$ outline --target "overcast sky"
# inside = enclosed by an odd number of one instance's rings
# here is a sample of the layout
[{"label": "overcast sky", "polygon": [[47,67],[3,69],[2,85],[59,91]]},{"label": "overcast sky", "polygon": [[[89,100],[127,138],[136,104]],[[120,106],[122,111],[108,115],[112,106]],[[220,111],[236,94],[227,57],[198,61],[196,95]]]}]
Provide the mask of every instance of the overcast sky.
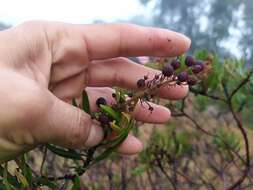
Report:
[{"label": "overcast sky", "polygon": [[57,21],[61,21],[73,23],[89,23],[95,20],[104,20],[110,22],[119,20],[128,19],[134,16],[139,14],[143,14],[148,15],[147,10],[140,4],[138,0],[0,0],[0,21],[8,24],[16,25],[24,21],[34,19],[53,20]]}]

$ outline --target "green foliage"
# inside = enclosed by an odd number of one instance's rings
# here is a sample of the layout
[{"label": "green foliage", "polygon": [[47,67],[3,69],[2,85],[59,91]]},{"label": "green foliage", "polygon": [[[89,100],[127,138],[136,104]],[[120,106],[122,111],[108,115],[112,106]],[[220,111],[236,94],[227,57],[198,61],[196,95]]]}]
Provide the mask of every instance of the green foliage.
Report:
[{"label": "green foliage", "polygon": [[84,90],[82,93],[82,108],[86,113],[90,114],[90,106],[87,92]]},{"label": "green foliage", "polygon": [[22,185],[18,180],[17,177],[10,174],[7,168],[8,164],[7,163],[3,166],[5,167],[0,166],[0,177],[1,175],[3,179],[2,182],[0,181],[1,186],[0,187],[3,187],[3,189],[19,189],[23,186]]},{"label": "green foliage", "polygon": [[74,180],[74,183],[71,189],[72,190],[79,190],[80,188],[80,177],[78,176],[76,176]]},{"label": "green foliage", "polygon": [[65,158],[76,160],[82,160],[82,156],[74,150],[72,149],[66,150],[68,149],[59,148],[53,145],[47,144],[46,147],[51,151],[57,155]]},{"label": "green foliage", "polygon": [[192,142],[195,137],[196,136],[192,133],[187,131],[176,132],[175,128],[171,128],[167,130],[165,131],[167,132],[159,132],[157,131],[152,134],[148,147],[148,148],[141,152],[139,157],[141,163],[146,164],[143,168],[143,166],[137,169],[136,170],[137,174],[143,172],[143,170],[147,169],[148,166],[152,167],[153,166],[149,164],[154,160],[156,159],[155,157],[160,154],[164,156],[163,158],[166,159],[169,157],[171,162],[172,161],[179,159],[184,156],[189,155],[192,153]]},{"label": "green foliage", "polygon": [[116,111],[112,108],[109,106],[104,105],[100,105],[101,108],[103,112],[108,114],[110,116],[115,120],[116,120],[117,123],[119,123],[121,119],[121,114],[120,113]]},{"label": "green foliage", "polygon": [[233,133],[228,133],[223,129],[219,129],[217,132],[217,136],[213,138],[213,143],[217,149],[224,158],[225,159],[229,161],[233,161],[234,157],[234,152],[239,152],[240,148],[240,142],[236,135]]},{"label": "green foliage", "polygon": [[147,169],[147,166],[143,165],[139,165],[141,166],[134,168],[131,172],[133,176],[139,176],[143,174]]}]

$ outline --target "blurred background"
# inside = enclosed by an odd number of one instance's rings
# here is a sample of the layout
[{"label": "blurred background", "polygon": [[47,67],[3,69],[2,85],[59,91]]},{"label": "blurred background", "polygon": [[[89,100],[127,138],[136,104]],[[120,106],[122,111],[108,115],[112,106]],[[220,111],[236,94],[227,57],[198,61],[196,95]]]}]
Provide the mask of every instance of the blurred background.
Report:
[{"label": "blurred background", "polygon": [[253,46],[251,45],[253,41],[253,19],[253,1],[251,0],[158,0],[107,0],[103,1],[95,0],[74,0],[70,1],[66,0],[45,0],[41,1],[25,0],[21,1],[17,0],[1,0],[0,13],[0,28],[3,29],[7,27],[14,26],[28,20],[39,19],[45,20],[60,21],[72,23],[84,23],[82,24],[105,22],[129,22],[143,25],[154,26],[172,29],[187,35],[192,39],[192,50],[205,47],[224,56],[233,56],[250,60],[253,55]]},{"label": "blurred background", "polygon": [[[115,189],[172,190],[214,190],[227,189],[233,184],[237,184],[236,190],[253,190],[253,184],[253,162],[252,158],[253,146],[253,120],[252,116],[253,108],[253,65],[251,61],[253,57],[253,0],[99,0],[45,0],[41,1],[27,0],[0,0],[0,30],[14,26],[29,20],[44,20],[83,24],[123,22],[166,28],[183,33],[192,39],[192,45],[190,52],[196,59],[211,63],[212,73],[209,78],[191,89],[188,97],[181,101],[174,101],[154,99],[159,103],[164,105],[171,109],[173,117],[171,121],[163,127],[138,123],[138,127],[132,132],[139,137],[145,142],[145,149],[138,155],[131,157],[115,154],[105,161],[95,166],[82,176],[80,188],[86,190]],[[27,156],[35,174],[41,171],[41,164],[45,158],[44,168],[46,175],[59,176],[66,174],[71,170],[73,164],[79,164],[68,159],[64,159],[49,152],[46,157],[43,148],[37,149]],[[58,185],[59,189],[72,189],[72,182],[60,181]],[[147,66],[158,66],[168,61],[158,59]],[[247,140],[242,135],[243,131],[238,129],[241,125],[249,140],[249,148],[245,146]],[[237,182],[241,179],[242,184]]]}]

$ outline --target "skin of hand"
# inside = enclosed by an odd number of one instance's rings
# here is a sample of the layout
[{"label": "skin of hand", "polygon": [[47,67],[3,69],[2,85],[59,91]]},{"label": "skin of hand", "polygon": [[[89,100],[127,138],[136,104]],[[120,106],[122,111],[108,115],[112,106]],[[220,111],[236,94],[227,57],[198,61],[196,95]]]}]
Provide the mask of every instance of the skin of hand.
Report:
[{"label": "skin of hand", "polygon": [[[91,111],[96,111],[97,107],[95,103],[97,98],[101,96],[105,97],[108,102],[113,102],[111,95],[113,91],[111,87],[116,86],[129,89],[135,89],[137,80],[147,74],[152,77],[159,71],[136,64],[124,57],[137,56],[176,56],[186,52],[190,45],[190,39],[181,34],[163,29],[143,27],[130,24],[109,24],[75,25],[55,22],[31,21],[0,32],[0,84],[1,88],[0,99],[0,163],[8,160],[41,144],[50,143],[69,148],[87,148],[97,144],[103,139],[103,129],[92,121],[89,115],[68,103],[73,97],[78,98],[84,88],[89,95]],[[166,123],[170,117],[170,111],[164,107],[155,104],[153,114],[139,104],[134,111],[134,117],[138,120],[150,123]],[[117,151],[124,154],[135,154],[143,148],[141,142],[130,134]],[[159,96],[163,98],[174,99],[184,98],[188,91],[188,86],[178,86],[160,89]]]}]

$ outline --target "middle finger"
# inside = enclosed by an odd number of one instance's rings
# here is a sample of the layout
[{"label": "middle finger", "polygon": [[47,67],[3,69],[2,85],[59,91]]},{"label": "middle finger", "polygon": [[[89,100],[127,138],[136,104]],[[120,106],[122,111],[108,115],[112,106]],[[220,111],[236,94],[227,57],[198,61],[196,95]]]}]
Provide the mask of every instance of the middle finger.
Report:
[{"label": "middle finger", "polygon": [[[160,71],[140,65],[128,59],[124,58],[115,58],[111,59],[98,61],[95,61],[90,64],[88,72],[88,86],[92,86],[101,87],[107,86],[111,87],[116,86],[129,89],[137,89],[136,82],[140,79],[147,75],[151,79],[157,74],[162,73]],[[188,92],[188,85],[176,85],[174,86],[167,86],[160,88],[158,95],[163,98],[176,99],[180,99],[186,96]]]}]

